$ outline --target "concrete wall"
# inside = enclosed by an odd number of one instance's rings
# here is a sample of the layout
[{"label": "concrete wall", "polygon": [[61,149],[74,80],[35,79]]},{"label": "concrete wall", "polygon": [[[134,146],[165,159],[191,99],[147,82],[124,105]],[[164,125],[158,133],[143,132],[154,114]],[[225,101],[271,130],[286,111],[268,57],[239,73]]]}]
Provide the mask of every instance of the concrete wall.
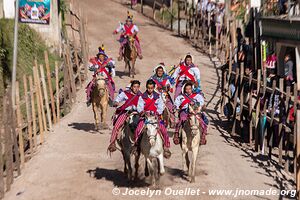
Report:
[{"label": "concrete wall", "polygon": [[4,18],[14,18],[15,14],[15,0],[2,0],[3,2],[3,8],[4,14]]},{"label": "concrete wall", "polygon": [[[35,24],[29,24],[29,26],[36,30],[36,31],[40,33],[41,37],[46,41],[46,43],[49,47],[60,48],[60,42],[61,38],[60,34],[61,26],[61,20],[59,19],[58,12],[58,0],[51,0],[50,22],[50,24],[49,25]],[[15,14],[15,0],[0,0],[0,9],[2,9],[3,7],[4,13],[4,18],[14,18]],[[1,2],[3,2],[3,4],[1,7]],[[1,17],[1,10],[0,12],[0,19]]]},{"label": "concrete wall", "polygon": [[34,28],[36,31],[40,33],[42,37],[46,42],[47,45],[51,47],[59,48],[60,42],[61,37],[60,36],[61,22],[58,15],[58,0],[51,0],[50,22],[50,24],[49,25],[37,24],[30,24],[30,27]]},{"label": "concrete wall", "polygon": [[0,19],[4,17],[3,3],[3,0],[0,0]]}]

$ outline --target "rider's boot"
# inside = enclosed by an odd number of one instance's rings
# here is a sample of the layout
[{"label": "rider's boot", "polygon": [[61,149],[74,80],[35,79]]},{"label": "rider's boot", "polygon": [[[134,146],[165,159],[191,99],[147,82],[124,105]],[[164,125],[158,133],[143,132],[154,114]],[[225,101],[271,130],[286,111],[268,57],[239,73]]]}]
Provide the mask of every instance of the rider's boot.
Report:
[{"label": "rider's boot", "polygon": [[179,132],[175,132],[173,139],[174,144],[177,145],[178,145],[180,141],[179,136]]},{"label": "rider's boot", "polygon": [[88,108],[91,104],[91,99],[88,99],[86,103],[86,104]]},{"label": "rider's boot", "polygon": [[121,46],[119,50],[119,54],[118,61],[121,61],[123,58],[123,47]]},{"label": "rider's boot", "polygon": [[111,142],[111,143],[108,148],[108,151],[113,152],[117,150],[115,141]]},{"label": "rider's boot", "polygon": [[163,154],[166,159],[169,159],[171,156],[171,151],[168,149],[170,148],[164,147],[164,153]]}]

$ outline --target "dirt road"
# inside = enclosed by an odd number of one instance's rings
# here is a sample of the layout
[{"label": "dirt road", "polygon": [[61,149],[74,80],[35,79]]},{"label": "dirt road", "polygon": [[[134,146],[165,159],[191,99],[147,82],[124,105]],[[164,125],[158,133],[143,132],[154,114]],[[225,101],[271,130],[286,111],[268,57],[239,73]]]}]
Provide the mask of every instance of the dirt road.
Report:
[{"label": "dirt road", "polygon": [[[281,181],[282,173],[273,167],[263,167],[260,157],[251,151],[245,150],[238,144],[232,141],[224,129],[218,118],[219,82],[219,75],[213,63],[209,58],[194,50],[184,39],[174,36],[169,32],[158,27],[150,20],[133,11],[135,21],[139,27],[144,59],[137,62],[138,74],[137,78],[144,82],[152,73],[153,67],[161,61],[168,65],[177,64],[187,51],[194,55],[196,64],[201,68],[202,85],[208,105],[208,113],[211,123],[207,146],[201,146],[198,158],[196,183],[191,184],[182,177],[181,164],[181,152],[179,146],[172,145],[171,149],[173,153],[171,159],[165,161],[167,173],[161,179],[161,190],[194,188],[201,190],[201,195],[197,197],[193,196],[169,196],[165,194],[155,196],[151,199],[230,199],[234,196],[210,196],[208,193],[210,189],[257,189],[261,190],[278,189],[287,189],[289,185],[285,185],[288,181]],[[149,197],[137,197],[122,195],[122,197],[112,195],[112,188],[117,187],[124,193],[127,187],[131,187],[122,173],[123,165],[120,152],[114,153],[112,157],[108,156],[106,151],[110,135],[108,130],[101,133],[94,132],[93,116],[91,107],[87,108],[85,104],[85,93],[82,89],[78,94],[78,102],[70,114],[61,121],[49,135],[46,142],[26,165],[21,176],[16,179],[10,192],[6,194],[5,199],[17,200],[68,199],[130,199],[134,198],[141,199]],[[104,0],[84,0],[82,5],[88,14],[88,31],[91,53],[95,54],[98,46],[104,43],[108,54],[116,58],[118,54],[118,43],[112,33],[120,21],[125,21],[127,8],[116,1]],[[129,83],[130,79],[123,75],[123,63],[117,62],[117,74],[116,81],[117,89],[122,88]],[[136,183],[134,189],[147,189],[142,182]],[[235,199],[258,199],[258,196],[240,196]],[[266,196],[265,199],[278,199],[280,196]],[[113,110],[109,109],[110,117]]]}]

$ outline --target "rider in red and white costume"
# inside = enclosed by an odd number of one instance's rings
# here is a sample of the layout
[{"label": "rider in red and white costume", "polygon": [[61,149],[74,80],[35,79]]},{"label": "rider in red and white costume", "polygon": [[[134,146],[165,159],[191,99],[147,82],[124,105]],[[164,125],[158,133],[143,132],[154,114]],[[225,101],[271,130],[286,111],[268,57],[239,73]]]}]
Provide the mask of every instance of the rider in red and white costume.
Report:
[{"label": "rider in red and white costume", "polygon": [[[204,106],[204,99],[202,95],[203,94],[195,93],[193,92],[193,88],[194,84],[190,81],[183,86],[181,94],[176,98],[174,104],[175,108],[177,111],[179,116],[179,120],[178,120],[176,125],[175,132],[173,140],[175,145],[179,144],[179,131],[180,129],[183,125],[186,120],[187,122],[188,116],[188,105],[191,104],[191,105],[198,104],[199,108]],[[199,116],[197,119],[199,120],[200,125],[202,128],[201,144],[206,144],[206,137],[205,139],[207,128],[207,124],[202,120],[203,116]]]},{"label": "rider in red and white costume", "polygon": [[154,71],[154,75],[153,75],[149,78],[152,79],[156,84],[156,91],[162,95],[163,95],[163,93],[167,94],[166,98],[164,103],[170,114],[170,118],[172,123],[171,126],[172,127],[173,127],[175,118],[174,115],[173,106],[173,101],[169,93],[170,91],[172,94],[173,90],[171,80],[165,68],[165,67],[164,63],[159,63],[161,64],[157,65],[153,71]]},{"label": "rider in red and white costume", "polygon": [[182,90],[182,86],[183,86],[185,82],[189,81],[193,82],[196,86],[195,91],[196,93],[200,93],[201,92],[200,81],[200,71],[196,65],[194,65],[193,60],[193,58],[191,54],[187,54],[184,60],[184,62],[181,62],[179,66],[176,69],[171,78],[173,82],[174,81],[177,80],[176,83],[176,88],[174,98],[178,97],[180,94]]},{"label": "rider in red and white costume", "polygon": [[139,30],[136,24],[133,23],[133,16],[128,13],[128,16],[125,24],[121,23],[120,24],[118,28],[113,32],[114,34],[121,33],[119,41],[121,45],[119,52],[119,56],[118,61],[122,60],[123,54],[124,45],[127,43],[127,37],[130,36],[134,37],[135,39],[135,46],[137,50],[137,53],[140,59],[142,59],[143,58],[141,48],[139,39],[137,35],[139,31]]},{"label": "rider in red and white costume", "polygon": [[96,75],[99,74],[107,79],[107,86],[109,93],[110,100],[112,101],[114,100],[115,84],[113,80],[113,78],[115,75],[115,63],[113,59],[108,57],[105,53],[103,44],[102,46],[98,48],[99,51],[96,57],[90,59],[89,61],[90,63],[89,70],[94,72],[93,78],[89,83],[86,88],[87,98],[87,104],[89,107],[91,100],[91,93],[94,87],[94,86],[96,79]]},{"label": "rider in red and white costume", "polygon": [[110,140],[110,144],[108,148],[109,151],[112,152],[116,151],[116,145],[115,143],[118,137],[118,135],[120,131],[124,126],[126,120],[128,116],[128,111],[136,111],[139,98],[142,94],[139,89],[140,89],[140,82],[137,80],[132,80],[131,83],[130,88],[125,90],[126,91],[120,91],[114,102],[114,107],[118,107],[116,111],[114,121],[113,123],[114,127],[112,131],[111,139]]}]

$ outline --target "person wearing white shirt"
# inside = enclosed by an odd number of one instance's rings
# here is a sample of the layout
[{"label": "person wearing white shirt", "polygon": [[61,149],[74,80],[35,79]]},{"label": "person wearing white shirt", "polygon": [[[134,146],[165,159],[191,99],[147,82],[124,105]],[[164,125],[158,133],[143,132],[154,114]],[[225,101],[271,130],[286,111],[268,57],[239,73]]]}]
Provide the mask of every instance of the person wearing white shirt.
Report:
[{"label": "person wearing white shirt", "polygon": [[119,41],[121,45],[120,48],[119,52],[119,56],[118,60],[121,61],[123,56],[123,50],[125,45],[128,41],[127,37],[131,37],[135,38],[135,44],[139,58],[142,59],[142,53],[139,39],[137,36],[139,29],[136,24],[133,24],[133,16],[128,13],[128,16],[125,24],[121,23],[120,24],[118,28],[112,33],[115,34],[121,33]]},{"label": "person wearing white shirt", "polygon": [[145,125],[145,118],[142,116],[146,113],[153,113],[159,116],[158,119],[158,127],[164,141],[164,156],[165,158],[169,158],[171,156],[171,152],[169,151],[170,143],[168,133],[163,121],[161,118],[161,116],[165,108],[162,98],[160,94],[154,91],[155,89],[155,85],[156,85],[154,81],[150,79],[150,80],[147,81],[146,86],[146,92],[143,93],[139,98],[137,106],[137,111],[141,114],[141,118],[137,126],[135,133],[135,144],[136,142],[135,149],[137,148],[139,138]]},{"label": "person wearing white shirt", "polygon": [[187,82],[183,87],[183,91],[182,92],[175,100],[174,105],[176,110],[179,111],[178,116],[179,114],[179,119],[176,125],[175,132],[174,136],[173,141],[175,145],[179,144],[179,131],[183,124],[187,119],[188,115],[188,105],[191,104],[198,104],[199,108],[203,107],[204,105],[204,99],[202,95],[197,93],[193,93],[193,85],[195,85],[191,82]]},{"label": "person wearing white shirt", "polygon": [[174,98],[176,99],[177,96],[181,93],[182,89],[182,87],[186,81],[191,81],[198,87],[194,89],[197,91],[195,92],[201,92],[201,87],[200,82],[201,84],[200,77],[200,71],[198,67],[194,65],[192,57],[190,54],[187,54],[185,58],[183,63],[181,63],[179,67],[177,67],[171,78],[171,79],[173,82],[173,84],[176,80],[176,88]]}]

